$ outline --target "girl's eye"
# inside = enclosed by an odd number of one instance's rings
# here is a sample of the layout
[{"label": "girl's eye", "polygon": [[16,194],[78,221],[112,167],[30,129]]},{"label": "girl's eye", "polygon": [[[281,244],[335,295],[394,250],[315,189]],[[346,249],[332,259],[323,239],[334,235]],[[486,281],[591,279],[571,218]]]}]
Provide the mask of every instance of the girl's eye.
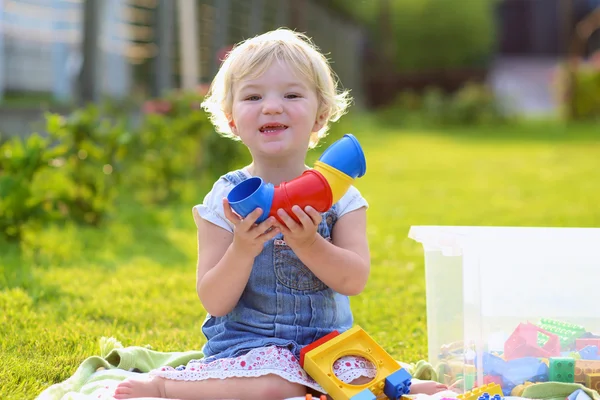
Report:
[{"label": "girl's eye", "polygon": [[291,98],[292,99],[301,97],[297,94],[289,94],[284,97],[289,98]]},{"label": "girl's eye", "polygon": [[251,101],[255,101],[260,100],[260,96],[257,95],[254,95],[246,97],[246,100]]}]

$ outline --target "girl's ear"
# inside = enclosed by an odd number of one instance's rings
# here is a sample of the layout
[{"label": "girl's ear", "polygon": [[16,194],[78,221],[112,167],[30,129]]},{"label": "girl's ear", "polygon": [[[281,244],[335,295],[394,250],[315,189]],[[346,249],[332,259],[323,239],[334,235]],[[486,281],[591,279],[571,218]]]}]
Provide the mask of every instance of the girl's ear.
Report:
[{"label": "girl's ear", "polygon": [[233,134],[237,135],[237,127],[231,115],[229,115],[227,116],[228,122],[228,124]]},{"label": "girl's ear", "polygon": [[317,132],[321,130],[326,123],[327,119],[327,113],[325,112],[318,116],[317,117],[317,118],[313,127],[312,132]]}]

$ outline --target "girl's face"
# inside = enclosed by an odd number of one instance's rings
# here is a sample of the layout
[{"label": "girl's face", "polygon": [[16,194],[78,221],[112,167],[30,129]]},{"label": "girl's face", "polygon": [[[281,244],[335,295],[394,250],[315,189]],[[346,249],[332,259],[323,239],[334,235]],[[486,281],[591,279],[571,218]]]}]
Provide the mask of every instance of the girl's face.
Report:
[{"label": "girl's face", "polygon": [[234,85],[232,114],[229,119],[232,130],[243,142],[249,149],[253,157],[277,157],[302,156],[303,161],[308,148],[311,133],[322,129],[325,117],[317,117],[318,103],[316,90],[311,83],[301,78],[284,62],[274,62],[259,78],[242,80]]}]

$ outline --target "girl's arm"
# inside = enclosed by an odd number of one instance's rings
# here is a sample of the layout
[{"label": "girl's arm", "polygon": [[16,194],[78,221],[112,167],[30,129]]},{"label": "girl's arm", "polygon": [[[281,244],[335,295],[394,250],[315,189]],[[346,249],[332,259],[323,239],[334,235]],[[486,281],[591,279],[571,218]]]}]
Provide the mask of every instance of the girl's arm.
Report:
[{"label": "girl's arm", "polygon": [[198,257],[196,287],[198,296],[207,312],[213,316],[223,316],[230,312],[236,305],[249,279],[255,257],[259,254],[263,247],[263,243],[276,235],[279,231],[275,229],[265,233],[274,223],[274,219],[268,219],[257,226],[253,223],[261,214],[258,209],[254,211],[244,220],[233,214],[228,203],[224,199],[225,213],[226,217],[235,225],[234,234],[197,216],[198,236]]},{"label": "girl's arm", "polygon": [[332,289],[341,294],[348,295],[356,295],[362,292],[367,282],[370,271],[370,254],[366,232],[366,208],[362,207],[340,217],[335,224],[332,233],[332,243],[329,242],[317,233],[312,241],[301,243],[288,242],[301,261],[322,281]]}]

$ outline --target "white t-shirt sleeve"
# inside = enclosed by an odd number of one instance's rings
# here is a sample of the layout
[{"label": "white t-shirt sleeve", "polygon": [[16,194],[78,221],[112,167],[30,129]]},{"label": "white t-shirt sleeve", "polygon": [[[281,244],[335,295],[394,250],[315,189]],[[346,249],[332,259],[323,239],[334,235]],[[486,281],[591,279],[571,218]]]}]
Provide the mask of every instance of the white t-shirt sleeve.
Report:
[{"label": "white t-shirt sleeve", "polygon": [[338,202],[338,218],[340,218],[345,214],[349,213],[362,207],[368,208],[369,207],[368,203],[361,194],[358,189],[351,185],[346,193]]},{"label": "white t-shirt sleeve", "polygon": [[222,201],[233,187],[231,183],[223,178],[221,178],[214,184],[212,189],[205,197],[201,204],[194,206],[193,211],[194,219],[197,227],[199,223],[199,217],[218,226],[230,232],[233,232],[233,224],[227,220],[225,216]]}]

